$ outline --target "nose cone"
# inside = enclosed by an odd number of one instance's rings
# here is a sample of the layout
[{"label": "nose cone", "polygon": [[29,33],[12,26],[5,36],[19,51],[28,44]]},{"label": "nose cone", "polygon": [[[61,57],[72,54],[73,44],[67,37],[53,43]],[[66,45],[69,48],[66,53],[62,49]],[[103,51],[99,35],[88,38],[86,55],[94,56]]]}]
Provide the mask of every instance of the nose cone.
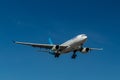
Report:
[{"label": "nose cone", "polygon": [[84,34],[79,35],[77,36],[79,39],[86,40],[87,38],[88,37]]},{"label": "nose cone", "polygon": [[85,36],[82,38],[86,40],[87,38],[87,36]]}]

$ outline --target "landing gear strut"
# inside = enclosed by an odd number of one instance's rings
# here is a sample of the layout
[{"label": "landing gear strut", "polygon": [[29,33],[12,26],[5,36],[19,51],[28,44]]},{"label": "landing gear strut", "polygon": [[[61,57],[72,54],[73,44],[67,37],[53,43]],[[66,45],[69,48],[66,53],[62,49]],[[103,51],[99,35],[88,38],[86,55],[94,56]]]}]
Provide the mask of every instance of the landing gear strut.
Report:
[{"label": "landing gear strut", "polygon": [[74,49],[73,54],[71,58],[74,59],[77,57],[76,53],[76,49],[75,51]]},{"label": "landing gear strut", "polygon": [[55,54],[55,58],[58,58],[60,56],[60,52],[58,51],[56,51]]}]

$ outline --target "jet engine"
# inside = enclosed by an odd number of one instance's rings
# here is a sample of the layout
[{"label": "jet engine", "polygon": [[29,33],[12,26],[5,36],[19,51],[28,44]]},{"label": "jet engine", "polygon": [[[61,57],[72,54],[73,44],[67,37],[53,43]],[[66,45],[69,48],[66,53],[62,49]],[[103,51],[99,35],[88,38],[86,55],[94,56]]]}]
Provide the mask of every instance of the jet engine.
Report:
[{"label": "jet engine", "polygon": [[86,53],[90,51],[90,48],[80,48],[80,52],[85,53]]},{"label": "jet engine", "polygon": [[59,50],[60,48],[60,46],[58,45],[54,45],[56,46],[53,46],[52,50],[55,51]]}]

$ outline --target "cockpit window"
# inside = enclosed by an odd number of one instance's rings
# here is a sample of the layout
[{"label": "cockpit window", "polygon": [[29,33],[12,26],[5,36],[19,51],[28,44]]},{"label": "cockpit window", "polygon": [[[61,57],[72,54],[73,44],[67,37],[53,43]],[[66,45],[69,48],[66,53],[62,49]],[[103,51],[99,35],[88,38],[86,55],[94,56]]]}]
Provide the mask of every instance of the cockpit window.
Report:
[{"label": "cockpit window", "polygon": [[81,34],[81,37],[86,36],[85,34]]}]

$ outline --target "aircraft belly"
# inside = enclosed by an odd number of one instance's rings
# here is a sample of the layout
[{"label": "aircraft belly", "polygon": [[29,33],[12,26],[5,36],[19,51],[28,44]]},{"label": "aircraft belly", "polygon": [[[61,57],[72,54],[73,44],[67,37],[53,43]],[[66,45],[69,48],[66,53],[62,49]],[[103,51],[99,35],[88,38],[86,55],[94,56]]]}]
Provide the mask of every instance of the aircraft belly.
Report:
[{"label": "aircraft belly", "polygon": [[82,45],[86,40],[87,39],[83,39],[79,38],[81,39],[76,38],[71,40],[70,40],[60,45],[64,46],[68,46],[68,47],[62,50],[61,53],[62,54],[64,54],[75,50],[79,48],[78,47]]}]

